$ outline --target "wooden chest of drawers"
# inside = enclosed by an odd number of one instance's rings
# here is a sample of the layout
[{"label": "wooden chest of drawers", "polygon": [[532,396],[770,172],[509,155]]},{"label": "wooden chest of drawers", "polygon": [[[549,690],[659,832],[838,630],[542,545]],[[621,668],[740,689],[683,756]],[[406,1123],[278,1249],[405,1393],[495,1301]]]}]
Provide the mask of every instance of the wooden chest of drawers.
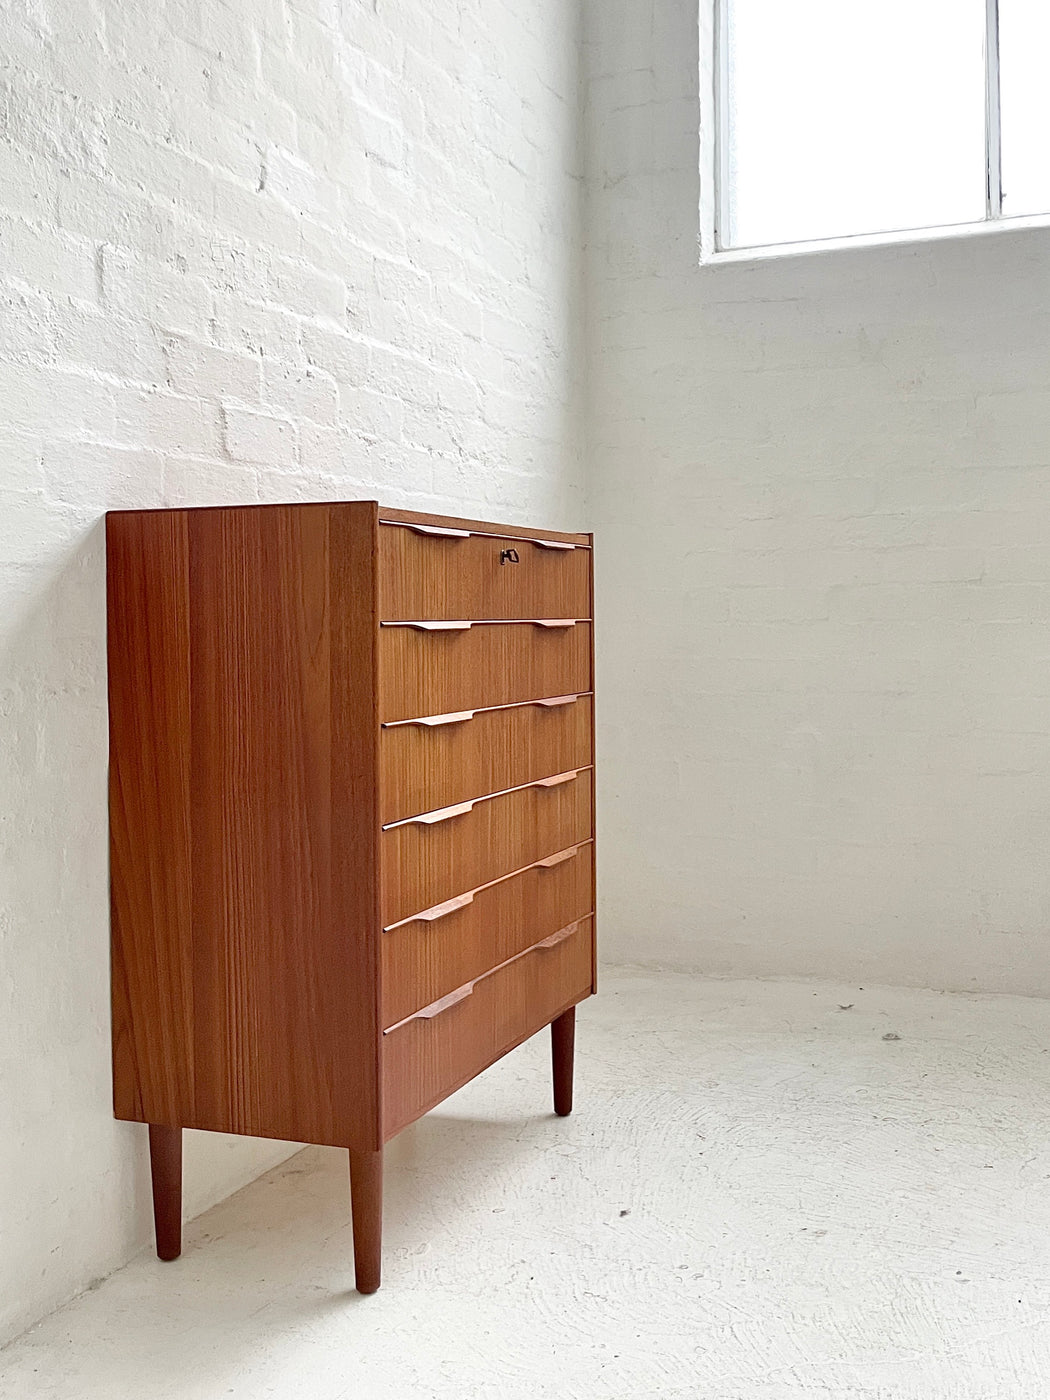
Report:
[{"label": "wooden chest of drawers", "polygon": [[112,513],[107,517],[114,1102],[116,1117],[149,1123],[158,1253],[172,1259],[181,1249],[181,1129],[188,1127],[348,1147],[358,1288],[379,1287],[382,1144],[539,1028],[552,1025],[556,1112],[571,1109],[574,1006],[595,989],[591,538],[422,515],[354,503]]}]

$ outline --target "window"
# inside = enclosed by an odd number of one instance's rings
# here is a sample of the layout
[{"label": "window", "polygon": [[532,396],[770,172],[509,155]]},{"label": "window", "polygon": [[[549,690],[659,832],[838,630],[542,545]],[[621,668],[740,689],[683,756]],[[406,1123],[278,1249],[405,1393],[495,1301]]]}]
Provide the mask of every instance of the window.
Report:
[{"label": "window", "polygon": [[714,175],[713,247],[725,251],[991,222],[1050,212],[1050,0],[711,0],[717,128],[709,173]]}]

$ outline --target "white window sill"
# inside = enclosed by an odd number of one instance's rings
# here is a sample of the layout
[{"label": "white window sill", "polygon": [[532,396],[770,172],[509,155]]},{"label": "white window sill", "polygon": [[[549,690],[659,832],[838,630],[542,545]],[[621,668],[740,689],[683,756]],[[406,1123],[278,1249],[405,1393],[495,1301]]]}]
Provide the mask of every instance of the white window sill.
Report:
[{"label": "white window sill", "polygon": [[1050,228],[1050,213],[953,225],[838,238],[733,249],[705,253],[701,250],[700,263],[702,267],[756,264],[778,259],[834,252],[904,246],[917,247],[931,242],[988,237],[1003,234]]}]

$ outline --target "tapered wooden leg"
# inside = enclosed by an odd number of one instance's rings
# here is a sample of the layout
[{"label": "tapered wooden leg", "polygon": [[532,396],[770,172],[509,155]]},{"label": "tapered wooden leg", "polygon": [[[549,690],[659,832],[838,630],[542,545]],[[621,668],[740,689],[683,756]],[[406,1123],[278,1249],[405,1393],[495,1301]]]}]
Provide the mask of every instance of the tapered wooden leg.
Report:
[{"label": "tapered wooden leg", "polygon": [[182,1129],[163,1125],[149,1124],[149,1142],[156,1243],[158,1258],[168,1261],[178,1258],[181,1252],[182,1198]]},{"label": "tapered wooden leg", "polygon": [[383,1154],[381,1150],[358,1152],[351,1150],[349,1154],[356,1288],[361,1294],[373,1294],[380,1287],[381,1267]]},{"label": "tapered wooden leg", "polygon": [[551,1023],[554,1105],[557,1116],[568,1116],[572,1111],[573,1097],[575,1006],[565,1012]]}]

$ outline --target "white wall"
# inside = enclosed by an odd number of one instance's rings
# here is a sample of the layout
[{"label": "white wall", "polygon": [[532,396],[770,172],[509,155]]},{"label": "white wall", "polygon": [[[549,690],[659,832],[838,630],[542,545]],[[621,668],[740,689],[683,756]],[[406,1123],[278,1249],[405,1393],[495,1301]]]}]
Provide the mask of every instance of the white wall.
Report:
[{"label": "white wall", "polygon": [[599,571],[603,930],[605,956],[738,975],[797,974],[1050,995],[1050,233],[778,260],[751,267],[697,267],[697,0],[590,0],[587,6],[588,307],[591,360],[590,434]]},{"label": "white wall", "polygon": [[[0,1058],[0,1338],[121,1262],[148,1238],[144,1129],[112,1122],[109,1103],[103,538],[100,517],[107,508],[356,497],[583,528],[579,439],[579,216],[577,7],[560,0],[211,0],[149,4],[142,0],[0,0],[5,68],[0,76]],[[286,1147],[208,1137],[187,1148],[187,1200],[192,1213],[287,1152]]]}]

